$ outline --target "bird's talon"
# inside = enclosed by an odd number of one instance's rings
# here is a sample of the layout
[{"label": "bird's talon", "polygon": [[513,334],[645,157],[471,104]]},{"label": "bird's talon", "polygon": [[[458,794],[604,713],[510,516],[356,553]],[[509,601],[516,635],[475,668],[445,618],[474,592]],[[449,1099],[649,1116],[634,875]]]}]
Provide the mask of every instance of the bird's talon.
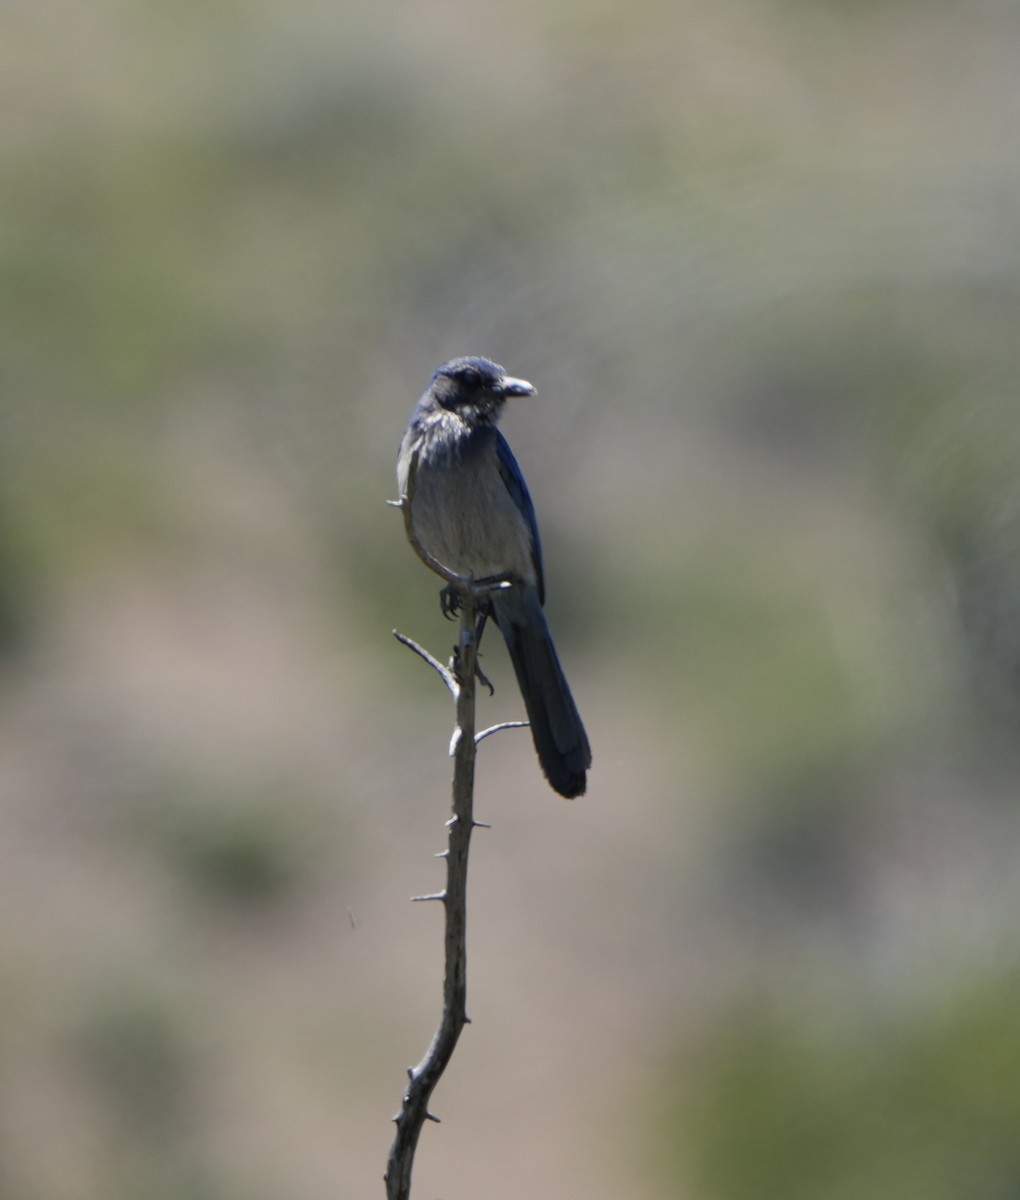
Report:
[{"label": "bird's talon", "polygon": [[452,584],[448,584],[439,592],[441,611],[444,617],[449,620],[456,618],[459,613],[461,605],[460,591]]},{"label": "bird's talon", "polygon": [[488,688],[490,696],[494,696],[494,686],[481,669],[476,657],[475,668],[475,673],[476,677],[482,684]]}]

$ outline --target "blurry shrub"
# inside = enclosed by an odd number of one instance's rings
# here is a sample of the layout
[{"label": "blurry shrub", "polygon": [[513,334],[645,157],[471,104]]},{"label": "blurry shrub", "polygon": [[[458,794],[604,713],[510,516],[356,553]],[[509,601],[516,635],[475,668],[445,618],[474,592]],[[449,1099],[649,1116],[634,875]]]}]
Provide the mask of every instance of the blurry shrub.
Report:
[{"label": "blurry shrub", "polygon": [[771,788],[748,788],[739,798],[739,819],[730,823],[719,866],[732,897],[743,896],[757,920],[762,917],[766,901],[779,902],[783,920],[826,919],[836,921],[849,919],[866,885],[861,867],[862,847],[869,847],[869,822],[874,820],[872,794],[875,779],[862,763],[851,756],[837,756],[817,770],[806,754],[802,770],[790,773]]},{"label": "blurry shrub", "polygon": [[801,1001],[783,1007],[741,1008],[723,1018],[675,1074],[682,1083],[667,1086],[667,1117],[660,1131],[668,1173],[677,1181],[691,1181],[704,1200],[991,1200],[1017,1195],[1020,1185],[1020,980],[1012,976],[962,985],[954,998],[926,997],[917,1009],[882,1018],[845,1007],[806,1015]]},{"label": "blurry shrub", "polygon": [[88,1116],[84,1123],[94,1138],[89,1158],[83,1166],[76,1195],[115,1196],[128,1200],[218,1200],[234,1193],[204,1161],[203,1130],[197,1116],[200,1098],[200,1060],[189,1037],[187,1009],[148,987],[129,980],[118,990],[104,991],[84,1002],[77,1025],[70,1032],[71,1061],[75,1062],[87,1089]]},{"label": "blurry shrub", "polygon": [[1020,414],[1015,395],[984,387],[963,391],[932,407],[916,425],[906,455],[906,486],[921,523],[948,569],[954,610],[964,642],[968,671],[983,717],[993,717],[1015,732],[1020,716],[1020,465]]},{"label": "blurry shrub", "polygon": [[31,631],[37,600],[37,577],[33,560],[22,533],[4,510],[0,507],[0,657],[6,657],[16,652],[23,646]]},{"label": "blurry shrub", "polygon": [[[9,522],[11,552],[22,579],[39,587],[58,588],[72,573],[108,568],[111,562],[124,561],[142,553],[154,555],[174,546],[178,521],[164,479],[142,462],[143,448],[127,439],[116,445],[111,439],[100,449],[79,437],[74,444],[33,460],[29,471],[23,468]],[[4,531],[0,525],[0,555]],[[30,564],[35,578],[25,570]]]},{"label": "blurry shrub", "polygon": [[192,1066],[178,1015],[165,1000],[127,986],[122,992],[102,995],[86,1007],[77,1030],[72,1034],[77,1059],[116,1116],[117,1124],[132,1130],[137,1135],[167,1135],[171,1127],[179,1123],[188,1110],[189,1079]]},{"label": "blurry shrub", "polygon": [[[717,528],[698,545],[685,546],[661,566],[656,589],[625,588],[606,606],[617,630],[640,631],[630,655],[645,688],[655,687],[664,719],[672,722],[680,710],[725,769],[726,786],[778,792],[805,776],[839,770],[873,750],[899,718],[891,662],[879,662],[871,631],[883,627],[871,619],[868,594],[843,586],[844,573],[825,575],[821,553],[785,533],[773,533],[768,543],[755,531]],[[820,560],[817,574],[804,571],[807,553]]]},{"label": "blurry shrub", "polygon": [[243,904],[258,904],[279,901],[300,884],[307,864],[307,841],[292,799],[284,795],[268,797],[246,796],[219,796],[202,792],[167,806],[157,827],[157,844],[164,858],[190,885],[200,889],[207,897]]}]

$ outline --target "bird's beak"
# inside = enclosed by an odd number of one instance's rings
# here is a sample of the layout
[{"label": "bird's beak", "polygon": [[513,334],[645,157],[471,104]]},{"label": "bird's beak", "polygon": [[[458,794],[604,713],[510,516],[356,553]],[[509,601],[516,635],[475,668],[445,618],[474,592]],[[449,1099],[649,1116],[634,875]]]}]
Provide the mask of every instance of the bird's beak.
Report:
[{"label": "bird's beak", "polygon": [[530,396],[536,393],[535,387],[529,381],[510,377],[504,378],[502,389],[504,395],[508,397],[515,396]]}]

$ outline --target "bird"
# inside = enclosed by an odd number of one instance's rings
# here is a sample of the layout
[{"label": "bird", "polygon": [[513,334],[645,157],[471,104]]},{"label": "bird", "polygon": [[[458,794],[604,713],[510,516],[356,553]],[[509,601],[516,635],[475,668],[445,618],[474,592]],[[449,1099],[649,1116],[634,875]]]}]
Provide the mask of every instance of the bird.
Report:
[{"label": "bird", "polygon": [[536,388],[525,380],[508,376],[502,367],[484,357],[466,356],[439,365],[414,410],[400,446],[397,465],[398,494],[405,498],[412,460],[417,456],[411,517],[415,538],[428,554],[453,573],[476,580],[502,578],[510,585],[488,594],[481,618],[492,616],[504,638],[524,702],[539,763],[550,786],[564,798],[583,795],[592,758],[588,739],[550,633],[543,609],[545,593],[541,546],[534,508],[522,472],[497,424],[509,399],[536,395]]}]

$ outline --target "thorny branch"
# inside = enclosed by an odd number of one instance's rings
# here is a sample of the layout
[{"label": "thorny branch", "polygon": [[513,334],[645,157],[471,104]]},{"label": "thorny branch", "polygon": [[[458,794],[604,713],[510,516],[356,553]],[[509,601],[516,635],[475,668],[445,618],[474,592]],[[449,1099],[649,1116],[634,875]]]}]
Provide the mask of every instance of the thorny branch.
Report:
[{"label": "thorny branch", "polygon": [[438,856],[446,859],[446,884],[443,891],[414,898],[421,901],[441,900],[445,911],[443,1006],[440,1021],[427,1052],[417,1066],[408,1069],[408,1082],[400,1109],[394,1119],[397,1129],[388,1159],[385,1177],[387,1200],[409,1200],[414,1159],[420,1132],[426,1120],[439,1121],[429,1110],[430,1097],[451,1058],[465,1024],[470,1023],[466,1011],[466,940],[468,855],[473,828],[482,824],[473,817],[474,768],[478,741],[499,727],[475,734],[475,688],[477,673],[477,617],[488,593],[510,584],[506,579],[476,581],[456,574],[430,556],[416,537],[411,514],[418,465],[416,454],[410,464],[405,494],[397,504],[403,511],[406,536],[420,558],[455,591],[460,620],[458,640],[449,669],[414,642],[394,630],[395,636],[432,666],[445,682],[456,703],[456,724],[450,747],[454,763],[452,791],[452,815],[447,822],[448,848]]}]

